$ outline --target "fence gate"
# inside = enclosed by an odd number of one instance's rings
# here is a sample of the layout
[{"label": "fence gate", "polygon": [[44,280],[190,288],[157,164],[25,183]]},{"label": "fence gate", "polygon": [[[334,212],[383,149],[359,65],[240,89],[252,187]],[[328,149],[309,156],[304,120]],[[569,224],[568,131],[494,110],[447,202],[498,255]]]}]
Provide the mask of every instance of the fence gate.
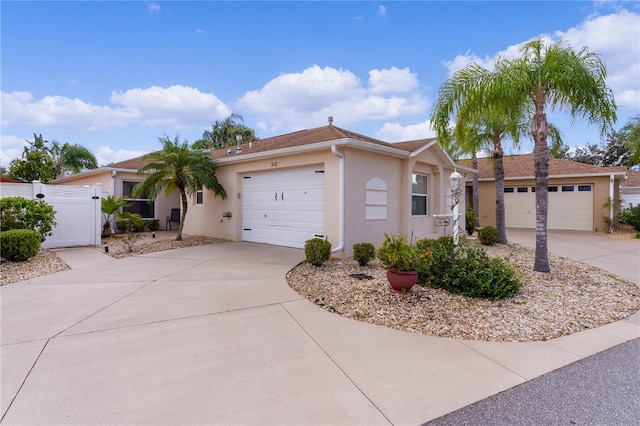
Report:
[{"label": "fence gate", "polygon": [[30,184],[3,183],[0,192],[0,197],[19,196],[29,199],[36,199],[43,200],[52,206],[56,212],[55,219],[57,223],[53,230],[53,234],[47,238],[41,247],[61,247],[95,245],[99,245],[101,237],[101,186],[47,185],[36,181]]}]

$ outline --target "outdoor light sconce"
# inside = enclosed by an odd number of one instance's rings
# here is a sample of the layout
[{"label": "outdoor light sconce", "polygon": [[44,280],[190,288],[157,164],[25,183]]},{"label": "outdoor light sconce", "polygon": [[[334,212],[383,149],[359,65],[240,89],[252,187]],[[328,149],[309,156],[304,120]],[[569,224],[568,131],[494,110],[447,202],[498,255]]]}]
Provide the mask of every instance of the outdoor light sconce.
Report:
[{"label": "outdoor light sconce", "polygon": [[449,178],[451,191],[455,193],[456,192],[460,189],[460,185],[462,181],[462,176],[457,170],[453,170],[455,171],[451,174]]}]

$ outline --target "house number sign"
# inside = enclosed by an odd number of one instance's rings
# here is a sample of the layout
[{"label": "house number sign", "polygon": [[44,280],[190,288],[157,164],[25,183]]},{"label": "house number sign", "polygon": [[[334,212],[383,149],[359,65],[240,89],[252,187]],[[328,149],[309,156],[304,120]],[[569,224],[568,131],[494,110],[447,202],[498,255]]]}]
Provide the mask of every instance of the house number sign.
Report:
[{"label": "house number sign", "polygon": [[438,217],[436,218],[435,219],[435,226],[444,227],[450,225],[450,218],[448,217]]}]

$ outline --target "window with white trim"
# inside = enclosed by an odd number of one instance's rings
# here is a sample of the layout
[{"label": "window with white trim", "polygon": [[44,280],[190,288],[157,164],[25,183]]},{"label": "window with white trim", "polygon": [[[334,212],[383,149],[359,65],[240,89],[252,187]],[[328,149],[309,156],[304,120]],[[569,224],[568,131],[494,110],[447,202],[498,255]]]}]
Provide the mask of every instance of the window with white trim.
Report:
[{"label": "window with white trim", "polygon": [[129,204],[122,209],[133,214],[138,214],[145,219],[155,219],[155,203],[148,198],[148,194],[142,194],[134,198],[132,194],[134,187],[140,182],[132,181],[123,181],[123,196]]},{"label": "window with white trim", "polygon": [[200,189],[196,191],[195,198],[195,204],[198,205],[202,205],[203,203],[203,188],[201,187]]},{"label": "window with white trim", "polygon": [[428,183],[426,175],[416,174],[412,174],[412,216],[426,216],[428,211],[427,205],[428,199]]}]

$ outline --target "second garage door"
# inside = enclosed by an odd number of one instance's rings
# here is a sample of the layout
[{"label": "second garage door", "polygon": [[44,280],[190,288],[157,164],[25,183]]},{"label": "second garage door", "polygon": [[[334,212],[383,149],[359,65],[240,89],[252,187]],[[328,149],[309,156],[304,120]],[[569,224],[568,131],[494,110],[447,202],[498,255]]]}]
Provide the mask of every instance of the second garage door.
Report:
[{"label": "second garage door", "polygon": [[[593,231],[593,186],[589,184],[571,184],[569,185],[550,185],[548,201],[548,229]],[[506,226],[517,228],[536,228],[535,206],[535,187],[520,186],[518,187],[505,187],[505,204]]]},{"label": "second garage door", "polygon": [[306,240],[316,237],[324,238],[324,171],[322,166],[250,173],[243,176],[242,183],[243,241],[265,243],[299,248],[303,248]]}]

